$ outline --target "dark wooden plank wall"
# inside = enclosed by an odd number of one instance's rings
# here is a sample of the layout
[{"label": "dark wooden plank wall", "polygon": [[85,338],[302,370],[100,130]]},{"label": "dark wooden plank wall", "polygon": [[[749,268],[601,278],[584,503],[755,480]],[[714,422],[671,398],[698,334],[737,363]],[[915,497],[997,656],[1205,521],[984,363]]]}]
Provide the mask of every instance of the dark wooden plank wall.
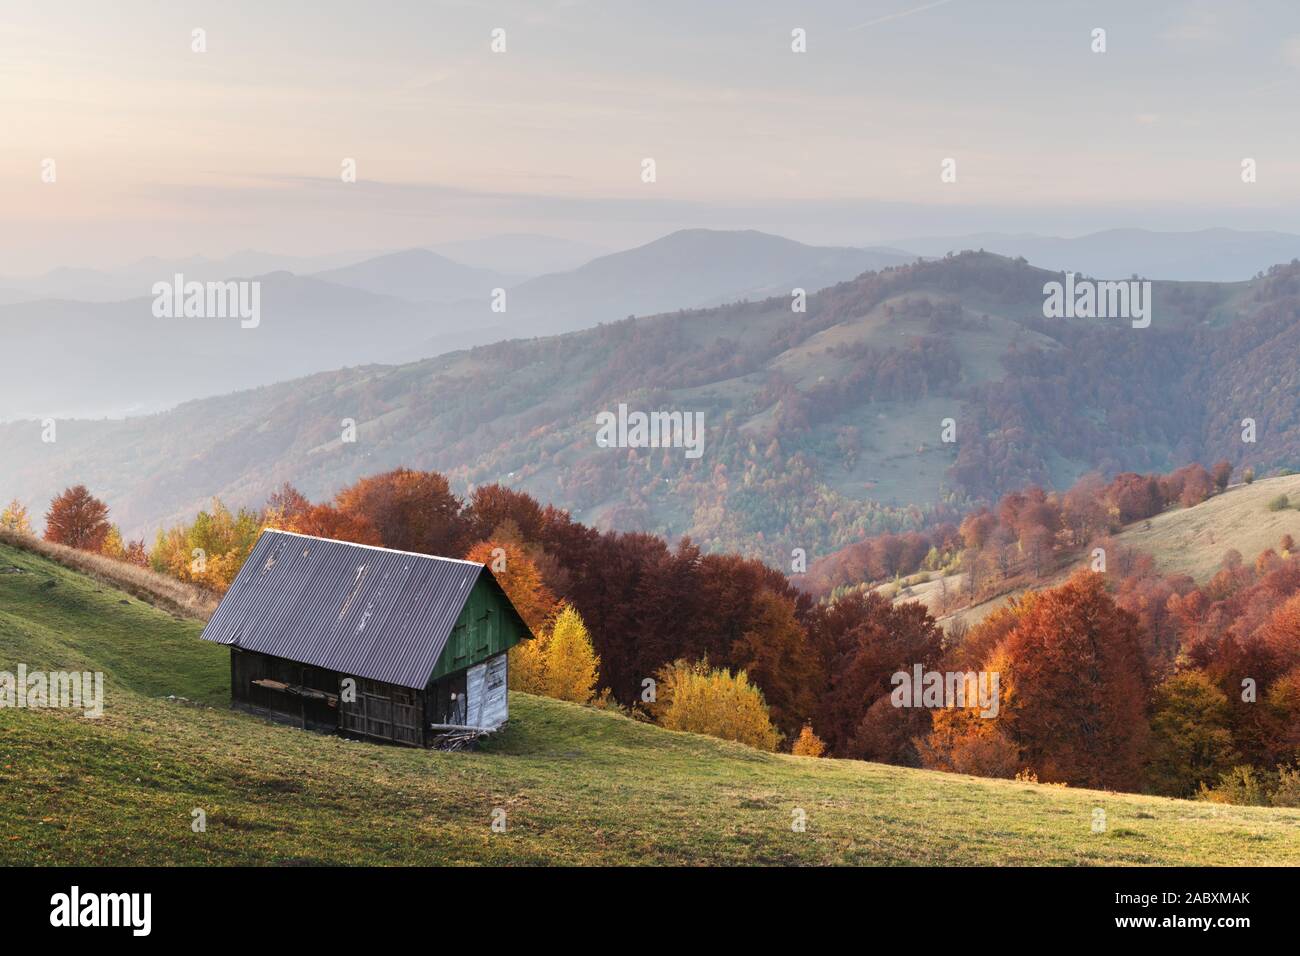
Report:
[{"label": "dark wooden plank wall", "polygon": [[423,746],[425,742],[423,720],[424,708],[424,692],[368,679],[357,679],[355,702],[340,702],[341,728],[346,732],[408,745]]},{"label": "dark wooden plank wall", "polygon": [[257,685],[254,681],[268,679],[340,696],[343,674],[259,653],[232,648],[231,665],[231,690],[233,707],[280,722],[319,731],[338,731],[367,738],[414,746],[428,746],[427,724],[464,724],[467,720],[467,674],[462,670],[433,681],[425,691],[418,691],[383,682],[356,678],[356,701],[339,700],[336,708],[328,703]]},{"label": "dark wooden plank wall", "polygon": [[336,695],[339,690],[339,675],[335,672],[255,652],[232,648],[231,669],[232,706],[281,722],[320,731],[335,731],[338,726],[337,709],[324,700],[315,700],[257,685],[253,681],[268,679]]}]

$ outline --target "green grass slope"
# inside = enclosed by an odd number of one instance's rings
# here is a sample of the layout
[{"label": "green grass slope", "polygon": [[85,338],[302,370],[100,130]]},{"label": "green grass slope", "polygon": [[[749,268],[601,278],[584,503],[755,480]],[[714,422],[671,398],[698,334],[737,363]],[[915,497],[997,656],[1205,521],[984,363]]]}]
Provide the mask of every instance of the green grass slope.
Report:
[{"label": "green grass slope", "polygon": [[[105,671],[107,707],[99,720],[56,711],[0,710],[0,864],[1106,864],[1300,864],[1300,811],[1232,807],[978,779],[862,763],[765,754],[708,738],[671,732],[591,709],[514,693],[510,726],[481,752],[450,754],[363,744],[274,725],[228,710],[228,656],[224,649],[197,641],[200,624],[172,616],[36,555],[0,545],[0,668],[97,669]],[[1107,812],[1107,831],[1091,832],[1096,807]],[[190,828],[194,809],[206,812],[206,833]],[[492,832],[493,812],[506,810],[506,832]],[[806,832],[791,830],[796,808],[806,812]]]}]

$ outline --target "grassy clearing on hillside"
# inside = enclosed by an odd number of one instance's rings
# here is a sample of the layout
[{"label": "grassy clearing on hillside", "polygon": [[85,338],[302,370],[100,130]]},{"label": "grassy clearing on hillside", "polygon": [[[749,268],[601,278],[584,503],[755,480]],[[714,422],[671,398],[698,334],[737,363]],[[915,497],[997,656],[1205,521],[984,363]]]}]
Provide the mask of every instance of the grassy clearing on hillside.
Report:
[{"label": "grassy clearing on hillside", "polygon": [[1300,501],[1300,474],[1257,480],[1251,484],[1238,484],[1192,508],[1175,508],[1154,517],[1148,522],[1136,522],[1116,537],[1121,544],[1151,554],[1161,572],[1188,574],[1199,581],[1205,581],[1218,570],[1227,551],[1234,548],[1250,563],[1267,548],[1278,549],[1281,538],[1287,533],[1300,542],[1300,510],[1269,511],[1268,502],[1285,493],[1292,501]]},{"label": "grassy clearing on hillside", "polygon": [[[1114,537],[1121,545],[1152,556],[1161,574],[1187,574],[1203,585],[1221,568],[1225,553],[1236,549],[1248,564],[1268,548],[1279,550],[1281,538],[1287,533],[1300,542],[1300,508],[1271,511],[1268,503],[1284,493],[1293,502],[1300,502],[1300,474],[1257,480],[1251,484],[1238,484],[1191,508],[1176,506],[1148,520],[1132,523]],[[1026,590],[1025,586],[1017,588],[943,615],[942,621],[961,619],[970,627]],[[939,617],[940,576],[935,575],[929,582],[910,585],[909,593],[896,596],[895,602],[917,601]],[[1033,585],[1035,589],[1055,587],[1092,559],[1085,549],[1076,561]],[[945,577],[948,593],[960,593],[964,575],[956,574]]]},{"label": "grassy clearing on hillside", "polygon": [[[95,668],[106,671],[107,711],[99,721],[51,711],[0,711],[0,863],[13,864],[434,864],[727,864],[1300,864],[1300,811],[1225,806],[977,779],[873,764],[771,755],[703,737],[673,732],[570,704],[512,693],[510,726],[480,753],[437,753],[351,742],[271,724],[227,709],[228,652],[197,640],[200,624],[169,615],[31,553],[0,546],[0,564],[24,572],[0,575],[0,667]],[[191,810],[206,811],[207,833],[191,832]],[[506,809],[508,830],[491,832],[493,809]],[[1090,830],[1096,806],[1107,811],[1107,832]],[[807,831],[791,831],[794,808],[807,811]]]}]

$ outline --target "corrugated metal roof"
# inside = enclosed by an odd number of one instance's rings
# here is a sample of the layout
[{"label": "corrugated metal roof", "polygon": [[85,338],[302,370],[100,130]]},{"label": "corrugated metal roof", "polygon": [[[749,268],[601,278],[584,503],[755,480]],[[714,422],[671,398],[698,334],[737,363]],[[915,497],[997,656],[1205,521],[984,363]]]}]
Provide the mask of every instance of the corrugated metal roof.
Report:
[{"label": "corrugated metal roof", "polygon": [[201,635],[205,639],[361,677],[421,690],[426,686],[451,631],[480,575],[492,576],[484,565],[467,561],[393,550],[271,529],[264,531]]}]

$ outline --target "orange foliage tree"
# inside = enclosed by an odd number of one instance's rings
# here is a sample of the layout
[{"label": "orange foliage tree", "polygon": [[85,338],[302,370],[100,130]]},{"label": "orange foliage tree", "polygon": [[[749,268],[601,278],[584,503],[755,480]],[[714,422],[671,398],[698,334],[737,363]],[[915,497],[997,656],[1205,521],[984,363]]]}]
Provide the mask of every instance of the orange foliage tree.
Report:
[{"label": "orange foliage tree", "polygon": [[750,679],[763,688],[775,724],[787,735],[794,734],[812,712],[812,683],[814,672],[805,631],[797,619],[795,605],[792,599],[765,589],[755,599],[750,626],[732,646],[730,664],[746,671]]},{"label": "orange foliage tree", "polygon": [[[936,709],[932,714],[932,730],[919,746],[923,767],[976,776],[1010,778],[1024,768],[1019,748],[996,718],[981,717],[978,707]],[[999,686],[1001,706],[1006,706],[1014,692],[1014,687],[1002,677]],[[994,660],[988,664],[991,671],[1001,665]]]},{"label": "orange foliage tree", "polygon": [[282,521],[279,526],[285,530],[316,536],[371,545],[382,545],[381,537],[365,517],[342,511],[329,504],[320,504],[310,506]]},{"label": "orange foliage tree", "polygon": [[45,517],[46,525],[44,537],[49,541],[84,550],[100,551],[110,531],[107,505],[92,495],[84,485],[77,485],[68,489],[53,499]]},{"label": "orange foliage tree", "polygon": [[554,610],[556,599],[544,582],[537,567],[519,543],[504,541],[480,541],[467,551],[466,560],[486,565],[492,572],[523,619],[535,633],[539,633]]},{"label": "orange foliage tree", "polygon": [[825,744],[816,734],[810,724],[804,724],[792,747],[792,754],[799,756],[822,757],[825,751]]},{"label": "orange foliage tree", "polygon": [[1032,603],[1025,607],[1000,648],[1001,685],[1014,693],[1002,705],[997,722],[1019,749],[1021,760],[1043,780],[1079,786],[1133,790],[1139,786],[1148,734],[1147,705],[1150,690],[1139,625],[1134,615],[1118,607],[1105,590],[1101,576],[1082,571],[1060,587],[1040,592]]},{"label": "orange foliage tree", "polygon": [[461,500],[451,492],[447,479],[440,473],[399,468],[385,473],[364,478],[338,493],[334,502],[337,511],[372,526],[384,547],[436,555],[453,555],[461,553],[466,544]]}]

